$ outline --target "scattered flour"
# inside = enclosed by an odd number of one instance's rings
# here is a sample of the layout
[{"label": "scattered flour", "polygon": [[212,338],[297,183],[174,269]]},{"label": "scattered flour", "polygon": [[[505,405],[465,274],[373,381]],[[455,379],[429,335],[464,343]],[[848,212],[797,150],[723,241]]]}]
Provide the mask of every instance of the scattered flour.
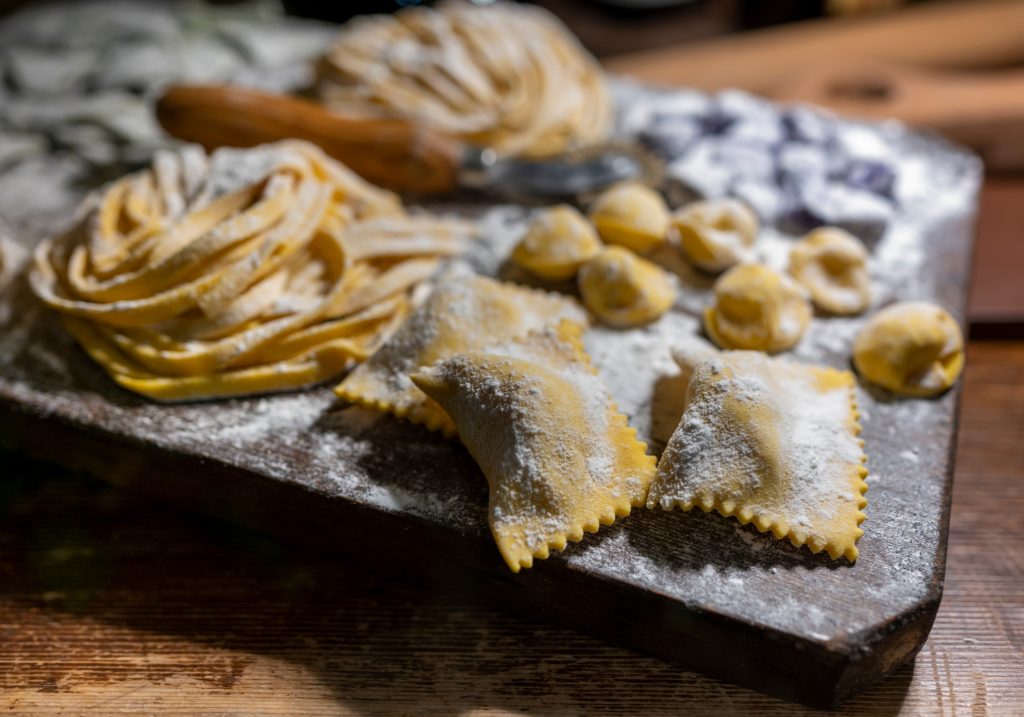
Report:
[{"label": "scattered flour", "polygon": [[[897,480],[871,472],[867,530],[856,567],[838,567],[718,516],[642,511],[565,551],[569,566],[655,589],[671,597],[809,637],[872,626],[877,606],[906,607],[915,604],[928,589],[929,552],[939,545],[940,467],[952,428],[938,404],[955,400],[886,402],[864,392],[858,397],[868,450],[914,463],[906,455],[905,434],[929,431],[936,438],[916,454],[921,470],[908,471]],[[420,429],[358,409],[341,408],[327,389],[269,397],[180,406],[172,410],[137,400],[108,386],[52,321],[36,321],[28,305],[10,313],[22,323],[4,331],[0,393],[76,422],[87,423],[102,409],[124,430],[145,441],[240,466],[280,480],[293,481],[338,498],[364,501],[383,509],[418,515],[467,533],[486,533],[486,489],[472,462],[457,445]],[[664,444],[682,415],[682,383],[670,349],[701,334],[700,310],[709,302],[712,278],[690,270],[677,256],[667,259],[682,288],[675,308],[657,323],[641,329],[617,330],[595,325],[586,336],[587,347],[609,393],[655,454]],[[968,222],[977,177],[963,155],[937,151],[933,141],[892,132],[884,135],[900,165],[897,216],[873,249],[869,262],[877,306],[899,298],[936,298],[941,295],[923,269],[932,259],[927,239],[944,221]],[[509,206],[486,208],[451,205],[431,208],[479,218],[479,236],[465,258],[478,272],[501,275],[507,258],[528,223],[530,210]],[[797,360],[848,368],[850,344],[864,320],[817,318],[792,355]],[[707,97],[690,92],[667,94],[634,89],[627,103],[633,117],[653,117],[660,105],[682,111],[709,105]],[[44,212],[26,198],[33,215],[58,213],[75,202],[64,199],[69,183],[56,179],[52,166],[37,165],[31,177],[3,177],[22,188],[53,185]],[[793,236],[766,228],[754,248],[760,259],[777,269],[785,269]],[[216,191],[224,191],[265,169],[259,162],[228,171]],[[178,167],[187,196],[196,193],[195,168]],[[945,287],[944,303],[961,301],[958,289]],[[911,530],[921,554],[905,549]],[[795,438],[819,446],[820,437],[795,434]],[[592,469],[600,475],[605,469],[604,460],[594,459]],[[44,361],[25,348],[27,342],[47,356]],[[799,573],[801,581],[783,580],[789,573]]]},{"label": "scattered flour", "polygon": [[[570,500],[561,486],[564,479],[574,475],[573,491],[585,492],[593,488],[630,496],[643,477],[617,474],[617,447],[604,439],[610,427],[610,400],[604,385],[585,362],[571,355],[553,328],[527,341],[510,341],[488,346],[479,353],[455,356],[422,371],[455,387],[449,408],[458,419],[461,433],[491,480],[490,508],[493,528],[498,534],[524,532],[525,545],[531,552],[544,547],[553,535],[570,533],[575,522],[590,517],[564,511],[565,502]],[[565,391],[565,400],[552,405],[553,390]],[[524,496],[544,496],[544,501],[526,500]],[[579,434],[569,423],[580,421]],[[582,467],[575,462],[583,456]]]},{"label": "scattered flour", "polygon": [[[814,535],[814,527],[834,518],[836,507],[859,499],[849,486],[850,465],[859,465],[862,452],[858,439],[847,427],[852,403],[848,388],[842,387],[822,393],[817,387],[815,376],[791,363],[780,364],[755,353],[733,353],[698,366],[693,379],[694,389],[677,433],[671,439],[659,471],[658,500],[665,509],[679,502],[688,505],[708,499],[742,502],[757,515],[786,517],[793,528]],[[727,402],[735,400],[745,405],[750,422],[734,422]],[[790,486],[788,490],[777,490],[776,485]]]},{"label": "scattered flour", "polygon": [[920,461],[918,454],[916,450],[907,449],[900,452],[900,458],[901,458],[909,463],[918,464]]}]

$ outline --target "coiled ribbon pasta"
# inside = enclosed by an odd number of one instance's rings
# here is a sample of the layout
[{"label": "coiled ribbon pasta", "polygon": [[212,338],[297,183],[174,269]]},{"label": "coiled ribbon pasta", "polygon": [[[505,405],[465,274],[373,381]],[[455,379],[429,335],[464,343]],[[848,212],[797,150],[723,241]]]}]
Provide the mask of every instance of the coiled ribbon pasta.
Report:
[{"label": "coiled ribbon pasta", "polygon": [[435,9],[410,8],[391,15],[366,16],[348,23],[318,65],[317,93],[328,104],[346,113],[397,116],[420,122],[462,140],[508,154],[545,156],[604,139],[611,127],[612,102],[599,66],[564,25],[541,8],[501,2],[481,7],[464,2],[450,2]]},{"label": "coiled ribbon pasta", "polygon": [[86,200],[75,228],[56,240],[43,242],[36,250],[30,282],[41,300],[64,315],[67,327],[83,347],[122,387],[164,401],[201,399],[284,390],[321,382],[369,356],[407,314],[409,289],[433,273],[443,257],[459,252],[469,231],[466,224],[406,214],[395,196],[367,183],[310,144],[289,141],[247,150],[221,149],[208,156],[198,147],[158,154],[149,169],[127,176]]}]

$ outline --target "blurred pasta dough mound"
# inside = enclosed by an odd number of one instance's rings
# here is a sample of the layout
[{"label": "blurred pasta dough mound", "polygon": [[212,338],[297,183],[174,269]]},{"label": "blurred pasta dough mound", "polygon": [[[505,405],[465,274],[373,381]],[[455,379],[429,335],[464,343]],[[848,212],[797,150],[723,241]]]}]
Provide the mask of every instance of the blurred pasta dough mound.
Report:
[{"label": "blurred pasta dough mound", "polygon": [[348,23],[318,65],[317,93],[329,105],[349,114],[399,116],[431,127],[475,145],[489,147],[503,154],[546,156],[604,139],[612,121],[612,101],[599,65],[562,23],[541,8],[504,2],[479,7],[465,2],[448,2],[435,9],[409,8],[390,15],[365,16]]}]

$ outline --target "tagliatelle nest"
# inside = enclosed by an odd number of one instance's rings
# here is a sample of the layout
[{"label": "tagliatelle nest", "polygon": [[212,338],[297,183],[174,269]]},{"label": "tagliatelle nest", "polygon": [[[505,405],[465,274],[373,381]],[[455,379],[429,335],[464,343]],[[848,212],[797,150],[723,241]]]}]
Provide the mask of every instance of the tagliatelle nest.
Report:
[{"label": "tagliatelle nest", "polygon": [[449,2],[435,9],[410,8],[391,15],[367,16],[348,23],[319,64],[317,92],[327,104],[349,114],[398,116],[422,123],[470,143],[510,154],[544,156],[603,140],[612,122],[612,101],[599,65],[562,23],[541,8],[501,2],[481,7],[462,2]]},{"label": "tagliatelle nest", "polygon": [[151,168],[123,178],[85,201],[76,226],[64,236],[38,246],[30,279],[34,291],[45,303],[65,315],[67,326],[83,347],[121,386],[158,400],[189,400],[278,391],[313,384],[337,375],[370,355],[408,313],[410,289],[435,272],[443,257],[459,253],[470,230],[465,223],[407,215],[395,196],[367,183],[310,144],[289,141],[247,150],[221,149],[208,156],[197,147],[157,155]]}]

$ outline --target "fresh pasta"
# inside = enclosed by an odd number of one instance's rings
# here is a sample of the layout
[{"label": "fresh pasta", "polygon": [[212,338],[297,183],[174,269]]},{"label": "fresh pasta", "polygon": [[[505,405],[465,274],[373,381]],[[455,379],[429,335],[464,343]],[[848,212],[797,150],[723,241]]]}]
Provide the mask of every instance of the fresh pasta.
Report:
[{"label": "fresh pasta", "polygon": [[625,182],[613,186],[601,193],[590,206],[588,214],[602,240],[608,244],[619,245],[638,253],[645,253],[665,243],[670,223],[669,209],[662,196],[652,188],[635,182]]},{"label": "fresh pasta", "polygon": [[599,254],[602,246],[595,229],[579,211],[569,205],[559,205],[543,210],[537,214],[511,255],[512,261],[530,273],[547,280],[556,281],[573,279],[581,266]]},{"label": "fresh pasta", "polygon": [[662,457],[647,502],[649,508],[715,511],[800,546],[806,545],[814,554],[825,550],[832,559],[857,560],[856,542],[863,534],[867,468],[856,400],[855,380],[851,372],[793,362],[750,351],[728,351],[715,355],[704,350],[676,357],[689,379],[685,412]]},{"label": "fresh pasta", "polygon": [[658,319],[670,309],[677,296],[677,289],[670,274],[659,266],[620,246],[609,246],[580,269],[578,280],[579,290],[585,306],[605,323],[619,327],[632,327],[644,325]]},{"label": "fresh pasta", "polygon": [[929,397],[941,394],[954,384],[962,371],[964,363],[964,342],[962,330],[954,318],[942,307],[928,302],[912,301],[890,305],[871,317],[855,338],[853,349],[853,362],[860,375],[867,381],[890,391],[898,396]]},{"label": "fresh pasta", "polygon": [[490,487],[489,523],[500,552],[513,573],[573,542],[643,505],[655,473],[655,463],[596,375],[582,344],[582,325],[564,320],[558,324],[482,350],[456,354],[412,375],[413,382],[443,408],[457,427],[459,437],[481,467]]},{"label": "fresh pasta", "polygon": [[466,2],[449,2],[435,9],[409,8],[390,15],[367,16],[348,23],[318,65],[317,93],[326,104],[349,114],[404,117],[474,144],[512,155],[546,156],[602,140],[611,129],[612,101],[599,66],[564,25],[541,8],[502,2],[480,7]]},{"label": "fresh pasta", "polygon": [[573,300],[560,294],[540,291],[474,274],[459,266],[453,266],[439,276],[430,295],[372,357],[349,374],[335,389],[336,394],[344,400],[395,415],[451,436],[455,436],[456,428],[446,413],[411,381],[410,373],[456,354],[478,350],[557,323],[563,319],[585,324],[585,314]]},{"label": "fresh pasta", "polygon": [[154,399],[168,401],[212,398],[292,389],[329,379],[369,356],[409,312],[408,290],[434,273],[442,258],[459,252],[470,231],[465,223],[406,215],[395,195],[370,185],[308,143],[289,141],[245,150],[221,149],[208,156],[199,147],[157,154],[150,168],[123,178],[87,200],[81,220],[68,234],[38,246],[30,281],[41,301],[65,315],[68,330],[119,385]]},{"label": "fresh pasta", "polygon": [[834,315],[856,315],[866,310],[871,300],[870,278],[867,267],[868,253],[864,245],[855,237],[842,229],[833,227],[822,227],[813,231],[794,245],[790,252],[789,273],[808,291],[815,306],[822,311]]},{"label": "fresh pasta", "polygon": [[683,253],[690,263],[706,272],[721,272],[749,258],[750,249],[755,242],[759,228],[758,218],[750,208],[738,200],[730,198],[719,198],[690,203],[677,211],[672,215],[671,225],[677,232]]},{"label": "fresh pasta", "polygon": [[723,274],[714,284],[714,304],[705,309],[704,326],[709,336],[720,348],[754,350],[776,353],[791,348],[800,341],[811,321],[813,314],[807,292],[791,278],[761,264],[739,264]]}]

